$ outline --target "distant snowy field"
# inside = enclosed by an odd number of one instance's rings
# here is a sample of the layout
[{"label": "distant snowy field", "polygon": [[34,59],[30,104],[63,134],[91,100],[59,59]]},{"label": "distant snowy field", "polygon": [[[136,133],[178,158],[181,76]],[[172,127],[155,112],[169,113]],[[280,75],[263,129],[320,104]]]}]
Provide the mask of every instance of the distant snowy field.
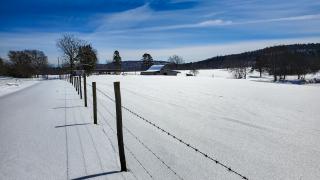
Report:
[{"label": "distant snowy field", "polygon": [[[221,78],[233,79],[234,78],[231,72],[230,72],[226,69],[217,69],[213,70],[199,70],[199,74],[196,76],[200,77],[204,77]],[[247,78],[247,79],[252,80],[267,81],[271,81],[273,80],[273,76],[268,75],[267,73],[263,73],[261,79],[259,76],[259,72],[255,71],[251,73],[248,73]],[[320,72],[318,72],[318,73],[306,75],[305,79],[311,79],[315,78],[320,79]],[[179,71],[182,72],[178,75],[181,76],[186,76],[187,73],[189,73],[188,69],[183,71]],[[297,76],[287,76],[286,79],[289,80],[296,80],[297,78]]]},{"label": "distant snowy field", "polygon": [[[233,74],[229,71],[226,69],[210,69],[206,70],[198,70],[198,73],[197,78],[201,77],[214,78],[234,79]],[[267,73],[263,73],[261,79],[259,76],[259,72],[255,71],[251,72],[249,72],[247,76],[247,80],[251,80],[265,82],[272,82],[273,80],[273,76],[268,75]],[[305,77],[306,80],[314,79],[315,78],[320,79],[320,72],[312,74],[307,74]],[[288,83],[297,81],[297,76],[286,76],[286,80],[290,81]],[[191,73],[190,72],[189,70],[178,70],[180,73],[179,72],[178,76],[186,76],[187,73]],[[128,72],[125,74],[130,75],[138,75],[141,73],[139,72]]]},{"label": "distant snowy field", "polygon": [[3,96],[20,90],[35,84],[39,82],[39,80],[37,79],[27,78],[29,79],[7,77],[1,76],[0,77],[0,96]]},{"label": "distant snowy field", "polygon": [[[230,73],[225,70],[201,70],[197,77],[185,77],[186,70],[178,76],[143,76],[130,74],[126,75],[95,75],[88,78],[89,85],[93,81],[97,82],[97,88],[114,98],[113,81],[121,81],[122,104],[140,115],[202,150],[250,179],[265,179],[312,180],[320,179],[320,94],[320,86],[299,85],[263,82],[272,79],[272,77],[257,78],[257,73],[249,74],[249,79],[233,79]],[[185,179],[240,179],[240,178],[182,145],[165,134],[124,110],[123,117],[124,125],[139,137]],[[157,177],[162,177],[166,179],[175,179],[174,175],[165,168],[129,134],[125,130],[125,144],[134,149],[138,159]],[[114,104],[103,95],[98,93],[98,108],[108,122],[115,126],[114,116],[107,112],[115,113]],[[115,136],[109,131],[109,136],[116,142]],[[319,74],[310,75],[310,78],[319,77]],[[88,87],[90,97],[91,87]],[[130,160],[127,164],[134,164]]]}]

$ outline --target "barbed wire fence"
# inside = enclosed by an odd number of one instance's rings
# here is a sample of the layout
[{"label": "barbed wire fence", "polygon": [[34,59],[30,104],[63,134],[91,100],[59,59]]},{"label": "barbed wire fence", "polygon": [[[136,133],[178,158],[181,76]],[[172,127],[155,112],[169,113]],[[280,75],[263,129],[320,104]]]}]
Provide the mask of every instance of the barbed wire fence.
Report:
[{"label": "barbed wire fence", "polygon": [[[121,108],[126,111],[133,116],[162,133],[164,135],[170,137],[179,143],[192,150],[206,159],[222,167],[227,171],[236,175],[242,179],[248,180],[248,178],[244,175],[216,158],[184,140],[168,130],[167,130],[150,120],[144,117],[140,114],[129,108],[127,106],[121,105]],[[165,167],[174,175],[179,179],[183,180],[184,178],[171,166],[163,160],[163,158],[153,150],[140,138],[130,130],[130,128],[123,126],[125,132],[138,142],[141,146],[149,152]],[[98,98],[99,105],[98,112],[100,119],[105,123],[101,125],[106,125],[113,133],[116,137],[117,132],[115,130],[112,126],[104,116],[100,109],[109,114],[114,120],[117,117],[110,110],[111,105],[107,107],[103,101],[102,103],[102,99],[105,101],[103,98]],[[135,160],[148,176],[151,179],[155,178],[150,171],[138,158],[128,146],[124,144],[126,150]],[[112,93],[112,91],[107,92],[102,90],[103,89],[96,88],[96,91],[111,102],[116,104],[116,100],[108,93]],[[102,130],[109,140],[111,144],[112,142],[108,136],[103,127]],[[93,102],[92,98],[87,98],[92,102],[87,104],[92,104]],[[86,86],[93,87],[88,82]],[[113,86],[108,84],[103,83],[103,84],[111,87]],[[92,91],[91,94],[87,97],[92,97]],[[116,149],[113,144],[113,149]],[[135,174],[132,175],[137,178]],[[91,89],[90,87],[86,89]]]},{"label": "barbed wire fence", "polygon": [[[183,179],[177,172],[173,170],[173,168],[166,163],[165,162],[161,157],[160,159],[160,155],[159,155],[152,150],[151,149],[151,148],[144,143],[143,144],[142,140],[137,137],[137,135],[135,135],[125,126],[124,125],[124,129],[129,132],[129,134],[133,137],[148,151],[162,164],[175,175],[176,175],[178,179]],[[153,178],[153,177],[150,172],[142,163],[133,152],[125,143],[124,145],[126,149],[133,157],[139,164],[149,176],[152,180]],[[117,132],[103,115],[101,111],[99,109],[98,112],[99,113],[102,120],[109,128],[113,133],[115,136]],[[111,108],[107,108],[104,104],[100,102],[99,104],[101,105],[104,112],[107,112],[115,121],[115,116],[109,109]],[[97,91],[104,93],[100,90],[97,89]],[[90,84],[89,86],[91,86]]]}]

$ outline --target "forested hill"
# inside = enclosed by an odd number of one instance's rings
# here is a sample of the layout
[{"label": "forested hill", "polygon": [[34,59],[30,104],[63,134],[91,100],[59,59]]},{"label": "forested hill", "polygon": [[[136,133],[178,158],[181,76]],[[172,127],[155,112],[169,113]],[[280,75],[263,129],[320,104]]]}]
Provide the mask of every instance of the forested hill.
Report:
[{"label": "forested hill", "polygon": [[319,70],[320,68],[320,43],[313,44],[302,44],[284,45],[269,47],[263,49],[247,52],[242,53],[223,56],[219,56],[196,62],[182,64],[175,68],[182,70],[183,69],[208,69],[225,68],[229,68],[243,66],[252,66],[256,65],[258,61],[265,61],[264,63],[268,63],[267,61],[275,61],[275,59],[278,63],[291,64],[296,63],[300,64],[309,63],[308,66],[313,66],[310,67]]}]

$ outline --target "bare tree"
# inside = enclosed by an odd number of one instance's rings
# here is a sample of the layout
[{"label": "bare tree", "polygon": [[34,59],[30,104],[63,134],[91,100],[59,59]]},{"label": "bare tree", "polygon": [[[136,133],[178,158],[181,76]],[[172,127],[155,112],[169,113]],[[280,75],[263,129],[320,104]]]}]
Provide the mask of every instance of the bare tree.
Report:
[{"label": "bare tree", "polygon": [[45,55],[43,51],[35,50],[25,50],[24,53],[26,53],[30,56],[33,68],[34,68],[36,75],[44,75],[47,67],[48,67],[48,59],[46,55]]},{"label": "bare tree", "polygon": [[182,57],[177,55],[172,55],[174,56],[170,56],[168,59],[168,61],[171,65],[170,66],[175,69],[178,69],[179,64],[183,64],[184,62],[183,58]]},{"label": "bare tree", "polygon": [[242,78],[246,79],[247,73],[249,72],[249,68],[245,66],[240,67],[230,68],[229,71],[230,72],[233,74],[234,78],[238,79],[242,79]]},{"label": "bare tree", "polygon": [[9,51],[8,56],[9,57],[12,69],[11,73],[9,74],[15,77],[19,77],[26,78],[31,77],[34,73],[34,69],[32,64],[32,60],[31,56],[27,53],[23,51]]},{"label": "bare tree", "polygon": [[184,63],[184,61],[182,57],[177,55],[172,55],[174,56],[170,56],[168,59],[169,62],[173,64],[177,64],[176,65]]},{"label": "bare tree", "polygon": [[48,67],[48,62],[47,57],[44,53],[44,52],[37,50],[25,50],[23,51],[9,51],[8,56],[10,60],[10,66],[12,67],[9,67],[9,63],[6,67],[11,69],[10,70],[10,75],[17,77],[30,77],[33,75],[45,74]]},{"label": "bare tree", "polygon": [[190,74],[193,76],[197,76],[199,73],[200,72],[196,69],[193,69],[189,71],[189,75]]},{"label": "bare tree", "polygon": [[62,51],[64,59],[69,63],[70,69],[71,71],[75,69],[75,63],[79,60],[77,59],[79,52],[79,48],[85,44],[85,42],[84,41],[77,38],[73,35],[69,34],[64,34],[63,37],[57,40],[57,47]]}]

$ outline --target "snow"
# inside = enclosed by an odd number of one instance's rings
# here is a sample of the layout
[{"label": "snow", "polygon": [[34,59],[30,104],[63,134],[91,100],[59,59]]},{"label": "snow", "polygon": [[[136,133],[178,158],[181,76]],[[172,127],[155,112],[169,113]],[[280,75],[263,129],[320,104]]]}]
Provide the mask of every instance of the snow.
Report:
[{"label": "snow", "polygon": [[76,93],[73,87],[65,81],[55,80],[42,81],[36,86],[31,87],[18,92],[13,95],[8,95],[0,97],[0,140],[1,144],[0,153],[0,179],[86,179],[96,176],[97,179],[105,179],[109,178],[116,179],[134,179],[130,172],[124,173],[118,173],[119,167],[116,155],[102,130],[103,127],[91,124],[92,119],[88,108],[83,107],[83,102]]},{"label": "snow", "polygon": [[[146,77],[140,76],[92,76],[88,78],[88,82],[97,81],[97,88],[113,97],[112,81],[121,81],[122,99],[123,105],[156,124],[219,160],[250,179],[320,179],[320,140],[320,116],[319,107],[320,103],[319,86],[296,85],[288,84],[257,82],[260,78],[239,79],[232,79],[227,70],[201,70],[198,77],[187,77],[183,75],[175,77],[159,76],[150,76]],[[160,131],[144,122],[126,111],[124,111],[124,124],[148,145],[167,162],[185,179],[240,179],[238,177],[177,142]],[[106,99],[102,94],[98,93],[101,112],[106,112],[105,108],[114,113],[113,104]],[[156,160],[147,159],[142,162],[155,172],[155,167]],[[125,141],[132,146],[139,144],[126,132]],[[136,149],[142,159],[146,156],[153,156],[149,152],[142,151],[143,147]],[[116,123],[113,117],[107,113],[103,113],[110,122]],[[161,174],[171,174],[165,171]]]},{"label": "snow", "polygon": [[[130,74],[126,76],[118,75],[96,75],[88,77],[88,107],[83,107],[83,102],[76,93],[71,84],[61,80],[42,81],[37,85],[18,92],[11,96],[0,97],[0,143],[7,145],[0,148],[0,179],[23,179],[28,176],[32,179],[69,179],[94,177],[98,179],[171,179],[221,179],[225,180],[240,179],[240,177],[169,136],[123,108],[124,139],[127,164],[129,172],[119,173],[118,149],[116,136],[115,103],[106,96],[114,97],[113,82],[120,81],[121,87],[122,105],[195,147],[249,179],[307,179],[315,180],[320,179],[320,108],[319,86],[299,85],[276,83],[267,83],[256,77],[245,79],[233,79],[227,70],[200,70],[199,75],[195,77],[187,77],[182,73],[178,76],[143,76]],[[97,84],[98,112],[98,125],[92,125],[92,91],[90,85],[94,80]],[[24,103],[18,103],[22,98]]]},{"label": "snow", "polygon": [[0,97],[6,95],[23,89],[33,85],[39,82],[39,81],[40,80],[36,79],[27,78],[29,79],[17,78],[6,77],[0,76]]},{"label": "snow", "polygon": [[163,65],[153,65],[146,71],[148,72],[152,72],[159,71],[165,66]]}]

